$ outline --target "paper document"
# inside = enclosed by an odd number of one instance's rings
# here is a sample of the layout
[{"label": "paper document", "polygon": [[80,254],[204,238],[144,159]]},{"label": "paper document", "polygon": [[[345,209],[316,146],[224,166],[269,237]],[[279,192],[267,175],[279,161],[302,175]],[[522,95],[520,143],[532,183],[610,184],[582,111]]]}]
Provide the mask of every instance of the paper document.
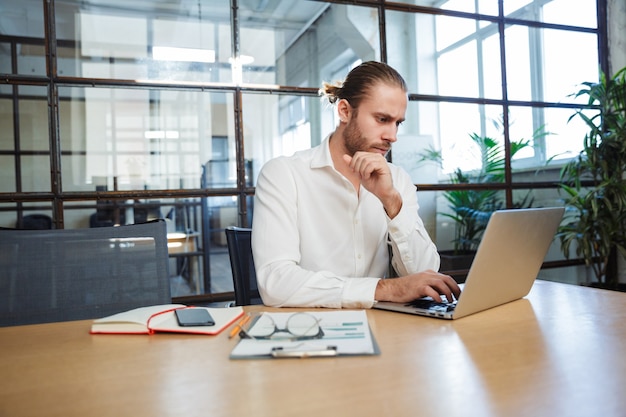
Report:
[{"label": "paper document", "polygon": [[[379,353],[378,349],[369,327],[365,311],[339,310],[341,311],[323,311],[305,312],[316,318],[323,334],[321,338],[302,340],[291,340],[293,336],[282,330],[267,340],[248,338],[242,338],[230,354],[231,359],[269,357],[299,357],[322,356],[363,355],[374,355]],[[268,327],[267,323],[272,323],[269,319],[273,320],[272,328],[283,329],[288,328],[287,321],[295,314],[303,314],[286,312],[270,313],[266,312],[257,317],[253,318],[251,328],[247,331],[253,335],[266,331],[258,327]],[[277,350],[281,355],[276,355]]]}]

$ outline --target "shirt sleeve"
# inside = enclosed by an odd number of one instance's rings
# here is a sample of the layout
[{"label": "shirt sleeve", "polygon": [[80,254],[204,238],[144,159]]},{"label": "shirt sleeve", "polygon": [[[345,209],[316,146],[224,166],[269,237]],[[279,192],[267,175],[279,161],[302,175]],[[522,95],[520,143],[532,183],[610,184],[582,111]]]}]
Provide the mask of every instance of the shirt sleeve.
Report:
[{"label": "shirt sleeve", "polygon": [[416,189],[408,174],[401,170],[397,170],[394,180],[394,184],[401,193],[403,202],[403,206],[397,216],[389,220],[388,227],[390,243],[392,248],[392,265],[399,276],[407,275],[428,270],[438,271],[440,264],[440,258],[436,247],[429,235],[418,213],[419,208]]},{"label": "shirt sleeve", "polygon": [[309,271],[299,266],[301,258],[297,214],[298,190],[288,162],[283,158],[276,158],[265,164],[259,176],[256,187],[252,239],[252,245],[259,289],[264,304],[272,306],[283,307],[369,308],[373,305],[376,286],[380,278],[376,277],[341,277],[330,271]]}]

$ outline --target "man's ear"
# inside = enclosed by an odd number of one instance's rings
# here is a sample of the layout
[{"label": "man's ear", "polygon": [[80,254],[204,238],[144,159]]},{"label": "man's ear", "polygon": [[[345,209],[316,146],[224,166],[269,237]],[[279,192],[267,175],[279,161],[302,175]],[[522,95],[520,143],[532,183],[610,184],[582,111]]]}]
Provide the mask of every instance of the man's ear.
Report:
[{"label": "man's ear", "polygon": [[337,109],[338,115],[342,123],[346,123],[350,118],[352,110],[352,108],[348,101],[346,99],[342,99],[337,102]]}]

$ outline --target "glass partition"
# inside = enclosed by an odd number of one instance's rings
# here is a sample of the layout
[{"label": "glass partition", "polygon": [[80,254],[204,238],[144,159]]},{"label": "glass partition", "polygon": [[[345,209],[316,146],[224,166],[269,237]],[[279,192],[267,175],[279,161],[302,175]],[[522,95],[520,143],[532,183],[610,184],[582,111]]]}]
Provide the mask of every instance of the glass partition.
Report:
[{"label": "glass partition", "polygon": [[[46,87],[31,86],[17,86],[16,90],[18,99],[14,101],[6,99],[0,101],[0,120],[2,120],[2,129],[0,129],[0,151],[6,151],[4,155],[0,153],[0,192],[51,192],[51,186],[50,143],[48,117],[47,92]],[[19,143],[16,148],[15,136],[19,137]],[[17,125],[14,123],[17,114]]]},{"label": "glass partition", "polygon": [[[200,188],[204,166],[212,161],[235,160],[235,151],[233,125],[233,93],[174,90],[146,90],[111,88],[61,87],[60,94],[63,99],[60,106],[60,128],[63,157],[63,186],[65,190],[148,190],[178,188]],[[235,173],[227,170],[212,172],[217,176],[212,180],[223,183]]]},{"label": "glass partition", "polygon": [[[0,1],[0,36],[5,35],[13,39],[6,37],[0,40],[0,73],[25,75],[30,76],[46,76],[44,37],[44,12],[43,8],[44,2],[37,0],[21,0],[18,8],[14,1]],[[12,61],[15,55],[16,60]]]},{"label": "glass partition", "polygon": [[220,0],[201,0],[193,3],[183,4],[164,2],[143,2],[135,3],[84,1],[67,1],[56,4],[56,18],[57,38],[65,50],[58,58],[58,66],[64,75],[73,77],[134,80],[141,82],[157,81],[175,83],[204,82],[216,82],[229,83],[233,80],[230,71],[229,59],[232,55],[230,5]]},{"label": "glass partition", "polygon": [[[283,94],[267,95],[250,93],[242,95],[243,111],[245,157],[253,176],[252,184],[256,184],[258,173],[265,162],[275,157],[292,155],[296,151],[310,148],[320,143],[334,128],[334,109],[330,107],[326,108],[317,96],[308,96]],[[321,119],[327,120],[327,125],[323,131],[320,129]]]},{"label": "glass partition", "polygon": [[53,228],[53,211],[50,202],[26,202],[24,203],[4,203],[0,204],[0,227],[8,228],[31,229],[46,229]]},{"label": "glass partition", "polygon": [[[377,8],[361,7],[300,0],[286,0],[281,2],[240,3],[239,11],[241,26],[240,32],[241,52],[237,65],[233,70],[237,79],[236,71],[240,69],[242,84],[263,85],[277,85],[319,88],[322,81],[335,70],[338,62],[351,64],[357,60],[380,60],[379,27]],[[278,19],[281,14],[289,16],[288,22]]]},{"label": "glass partition", "polygon": [[[13,101],[7,98],[8,99],[0,99],[0,123],[3,127],[0,131],[0,150],[13,150],[15,147],[14,135],[13,108]],[[5,164],[0,164],[1,166]]]}]

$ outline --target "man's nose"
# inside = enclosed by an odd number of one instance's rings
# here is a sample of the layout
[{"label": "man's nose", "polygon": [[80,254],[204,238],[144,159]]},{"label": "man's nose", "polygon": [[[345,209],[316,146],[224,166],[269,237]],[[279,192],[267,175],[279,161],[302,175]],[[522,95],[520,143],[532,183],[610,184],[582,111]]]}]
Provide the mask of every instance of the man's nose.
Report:
[{"label": "man's nose", "polygon": [[398,128],[399,127],[394,124],[390,124],[388,128],[385,130],[383,138],[386,141],[393,143],[397,141],[397,136]]}]

